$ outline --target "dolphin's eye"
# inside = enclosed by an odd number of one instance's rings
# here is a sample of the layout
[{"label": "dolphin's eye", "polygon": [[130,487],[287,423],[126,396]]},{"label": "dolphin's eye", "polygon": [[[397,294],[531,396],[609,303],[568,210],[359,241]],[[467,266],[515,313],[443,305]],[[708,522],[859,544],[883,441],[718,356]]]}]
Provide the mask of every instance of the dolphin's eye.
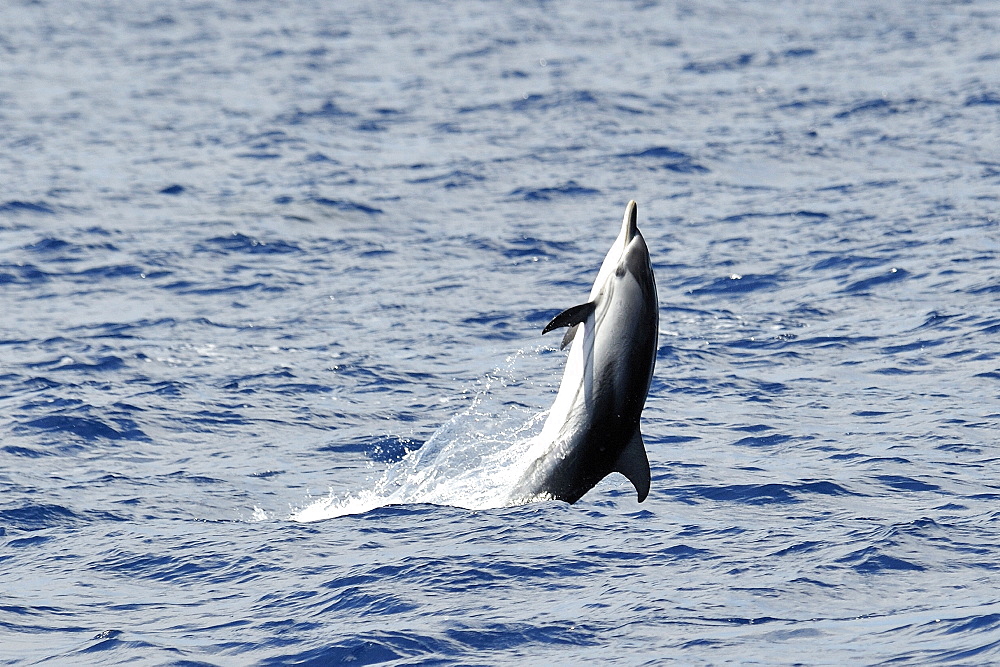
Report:
[{"label": "dolphin's eye", "polygon": [[620,264],[619,264],[617,268],[615,273],[616,277],[620,278],[624,276],[626,272],[626,268],[624,264],[624,263]]}]

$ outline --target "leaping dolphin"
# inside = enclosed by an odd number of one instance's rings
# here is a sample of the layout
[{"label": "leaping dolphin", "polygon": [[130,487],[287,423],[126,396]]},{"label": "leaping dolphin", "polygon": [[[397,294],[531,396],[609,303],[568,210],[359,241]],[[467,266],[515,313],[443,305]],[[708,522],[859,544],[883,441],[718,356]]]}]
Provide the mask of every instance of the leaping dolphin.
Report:
[{"label": "leaping dolphin", "polygon": [[658,341],[658,304],[654,276],[646,244],[637,226],[637,202],[628,202],[620,234],[605,257],[587,302],[564,310],[547,324],[542,334],[561,327],[570,327],[563,339],[561,348],[572,342],[561,385],[540,434],[535,438],[527,456],[534,457],[511,495],[512,502],[523,502],[539,496],[574,503],[611,472],[621,472],[635,486],[640,504],[646,498],[650,485],[650,468],[640,432],[640,416],[652,378]]}]

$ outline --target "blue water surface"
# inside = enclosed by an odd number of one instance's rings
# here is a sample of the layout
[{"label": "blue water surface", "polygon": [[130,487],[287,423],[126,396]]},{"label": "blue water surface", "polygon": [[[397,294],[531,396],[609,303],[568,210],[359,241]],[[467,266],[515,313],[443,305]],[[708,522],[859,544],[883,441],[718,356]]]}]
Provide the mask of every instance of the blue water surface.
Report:
[{"label": "blue water surface", "polygon": [[[354,2],[13,0],[0,4],[0,594],[0,664],[388,664],[984,664],[1000,661],[1000,51],[1000,7],[994,2],[611,2]],[[654,480],[643,505],[626,479],[613,474],[573,506],[551,501],[504,508],[502,457],[531,431],[554,397],[566,355],[540,329],[558,311],[583,300],[633,198],[656,271],[661,309],[657,366],[642,423]]]}]

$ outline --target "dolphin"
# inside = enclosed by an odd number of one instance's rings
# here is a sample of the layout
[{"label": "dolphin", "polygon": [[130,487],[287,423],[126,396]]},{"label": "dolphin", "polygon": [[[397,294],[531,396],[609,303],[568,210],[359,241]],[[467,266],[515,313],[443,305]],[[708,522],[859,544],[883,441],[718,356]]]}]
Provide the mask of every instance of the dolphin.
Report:
[{"label": "dolphin", "polygon": [[512,502],[526,502],[535,498],[551,498],[573,504],[611,472],[621,472],[634,486],[640,503],[647,497],[650,485],[650,467],[640,431],[640,419],[654,370],[658,336],[658,303],[654,276],[645,240],[637,227],[637,202],[628,202],[620,233],[604,259],[587,301],[558,313],[544,328],[542,333],[569,326],[560,348],[571,345],[561,385],[540,433],[534,438],[526,456],[530,462],[511,494]]}]

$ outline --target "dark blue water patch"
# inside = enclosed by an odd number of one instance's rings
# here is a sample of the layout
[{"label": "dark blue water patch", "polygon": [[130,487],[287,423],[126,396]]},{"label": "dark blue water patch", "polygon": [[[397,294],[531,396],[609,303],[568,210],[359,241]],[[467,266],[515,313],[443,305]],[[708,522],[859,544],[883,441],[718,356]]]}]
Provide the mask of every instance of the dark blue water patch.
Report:
[{"label": "dark blue water patch", "polygon": [[353,129],[356,131],[365,132],[382,132],[388,130],[388,125],[383,118],[363,120],[355,124]]},{"label": "dark blue water patch", "polygon": [[211,432],[212,428],[217,426],[232,425],[245,425],[252,422],[238,413],[227,410],[218,411],[202,410],[189,415],[186,420],[194,430]]},{"label": "dark blue water patch", "polygon": [[859,102],[840,112],[834,114],[834,118],[839,119],[847,118],[858,115],[882,117],[902,112],[907,107],[914,107],[919,104],[919,100],[912,98],[895,103],[885,98],[876,98]]},{"label": "dark blue water patch", "polygon": [[2,451],[13,456],[17,456],[27,458],[38,458],[46,456],[56,455],[56,452],[39,450],[20,446],[10,445],[2,447]]},{"label": "dark blue water patch", "polygon": [[201,475],[193,475],[185,470],[180,470],[161,476],[168,479],[179,480],[190,483],[201,485],[214,485],[223,483],[223,480]]},{"label": "dark blue water patch", "polygon": [[[35,535],[31,537],[12,539],[6,542],[4,546],[7,548],[19,549],[17,548],[29,548],[38,547],[50,542],[54,539],[52,535]],[[0,535],[6,535],[5,529]]]},{"label": "dark blue water patch", "polygon": [[186,188],[183,186],[178,184],[174,184],[163,188],[159,191],[160,194],[171,195],[178,195],[186,191]]},{"label": "dark blue water patch", "polygon": [[338,200],[321,197],[314,197],[310,199],[315,203],[332,208],[348,212],[359,212],[371,215],[376,215],[381,214],[385,211],[376,207],[347,200]]},{"label": "dark blue water patch", "polygon": [[775,289],[781,284],[781,279],[778,275],[770,274],[733,274],[729,276],[716,278],[707,284],[689,291],[690,294],[697,295],[739,296],[758,291]]},{"label": "dark blue water patch", "polygon": [[246,152],[242,153],[237,153],[235,156],[239,158],[259,160],[269,160],[278,159],[283,156],[279,153],[251,152]]},{"label": "dark blue water patch", "polygon": [[119,430],[98,419],[71,416],[67,415],[50,415],[18,424],[15,428],[15,432],[22,432],[26,429],[32,429],[49,433],[62,434],[72,434],[86,441],[94,441],[100,439],[120,440],[124,439],[137,440],[144,440],[149,438],[133,424]]},{"label": "dark blue water patch", "polygon": [[969,107],[974,106],[996,106],[1000,105],[1000,93],[989,91],[978,94],[969,96],[965,101],[965,106]]},{"label": "dark blue water patch", "polygon": [[814,347],[820,349],[827,348],[846,347],[864,345],[879,340],[877,337],[869,336],[818,336],[807,338],[799,338],[788,340],[786,344],[792,346],[797,346]]},{"label": "dark blue water patch", "polygon": [[702,440],[702,436],[666,435],[665,436],[651,437],[646,439],[647,442],[654,443],[652,442],[667,444],[680,444]]},{"label": "dark blue water patch", "polygon": [[464,60],[478,60],[484,57],[495,53],[502,52],[509,48],[517,45],[517,41],[512,39],[498,38],[493,38],[489,44],[477,48],[458,51],[449,57],[448,62],[453,63]]},{"label": "dark blue water patch", "polygon": [[699,74],[708,74],[745,68],[753,63],[755,56],[753,53],[743,53],[737,55],[722,59],[707,61],[689,61],[681,68],[685,71],[692,72]]},{"label": "dark blue water patch", "polygon": [[706,559],[712,555],[711,551],[705,549],[689,546],[685,544],[678,544],[662,549],[657,552],[659,556],[679,560],[694,560],[701,561]]},{"label": "dark blue water patch", "polygon": [[796,48],[788,49],[783,52],[783,56],[790,58],[802,58],[812,56],[818,52],[815,49],[806,47]]},{"label": "dark blue water patch", "polygon": [[38,284],[48,282],[55,274],[47,272],[30,263],[25,263],[21,264],[0,264],[0,284],[10,283],[27,284]]},{"label": "dark blue water patch", "polygon": [[838,119],[848,117],[855,114],[879,111],[883,113],[891,112],[892,106],[888,100],[881,98],[868,100],[858,103],[847,109],[837,113],[833,116]]},{"label": "dark blue water patch", "polygon": [[836,560],[835,562],[849,565],[857,572],[861,574],[879,574],[906,571],[923,571],[927,569],[922,565],[880,553],[876,547],[867,547]]},{"label": "dark blue water patch", "polygon": [[894,267],[885,273],[853,282],[843,288],[842,292],[847,293],[863,293],[867,292],[873,288],[884,285],[896,283],[908,278],[912,275],[904,269]]},{"label": "dark blue water patch", "polygon": [[253,478],[264,479],[268,479],[282,475],[288,471],[282,470],[266,470],[266,471],[250,473],[248,476]]},{"label": "dark blue water patch", "polygon": [[815,219],[819,220],[828,219],[830,215],[824,212],[814,211],[802,209],[803,210],[778,212],[770,213],[754,212],[731,215],[721,219],[724,222],[742,222],[756,218],[777,218],[798,217]]},{"label": "dark blue water patch", "polygon": [[616,157],[623,158],[644,158],[676,160],[690,160],[691,156],[681,151],[665,146],[654,146],[643,150],[635,152],[618,153]]},{"label": "dark blue water patch", "polygon": [[536,188],[518,188],[510,192],[510,196],[528,201],[547,201],[559,197],[575,197],[590,196],[600,194],[599,190],[579,185],[575,181],[571,180],[562,185],[550,187]]},{"label": "dark blue water patch", "polygon": [[460,169],[444,172],[446,173],[411,180],[407,182],[415,184],[432,184],[437,185],[446,189],[461,188],[466,187],[484,181],[486,177],[480,174]]},{"label": "dark blue water patch", "polygon": [[281,369],[270,372],[258,373],[241,376],[226,378],[222,380],[219,384],[221,388],[229,390],[237,390],[244,389],[248,386],[253,385],[260,387],[271,387],[269,381],[272,379],[292,379],[296,377],[292,372],[286,369]]},{"label": "dark blue water patch", "polygon": [[945,315],[941,314],[936,311],[932,311],[928,313],[924,322],[916,328],[916,330],[925,329],[944,328],[948,330],[952,330],[960,328],[949,324],[959,315]]},{"label": "dark blue water patch", "polygon": [[186,383],[178,381],[170,381],[150,382],[149,378],[144,378],[138,381],[146,390],[139,393],[138,396],[147,395],[178,397],[182,396],[188,387]]},{"label": "dark blue water patch", "polygon": [[948,634],[963,634],[969,632],[990,632],[1000,629],[1000,614],[995,613],[978,616],[967,617],[960,619],[949,619],[949,622],[944,632]]},{"label": "dark blue water patch", "polygon": [[292,136],[281,130],[271,130],[263,132],[251,134],[243,138],[243,142],[255,153],[265,153],[270,149],[287,145],[303,145],[304,143],[299,137]]},{"label": "dark blue water patch", "polygon": [[733,443],[733,446],[750,447],[761,447],[774,446],[785,443],[793,439],[791,436],[780,434],[773,434],[764,436],[750,436],[742,438]]},{"label": "dark blue water patch", "polygon": [[316,394],[321,394],[332,393],[333,389],[326,385],[307,383],[289,383],[274,386],[271,390],[278,394],[291,395]]},{"label": "dark blue water patch", "polygon": [[[980,665],[991,664],[996,661],[996,654],[1000,646],[1000,640],[995,640],[971,648],[955,649],[941,649],[910,652],[894,657],[893,661],[899,664],[949,664],[964,665],[971,664]],[[994,659],[988,659],[991,654]]]},{"label": "dark blue water patch", "polygon": [[709,173],[710,170],[702,165],[688,160],[684,161],[681,161],[662,163],[661,168],[678,173],[687,174],[696,174]]},{"label": "dark blue water patch", "polygon": [[[796,111],[818,107],[828,107],[832,101],[828,98],[811,98],[809,99],[801,99],[786,103],[779,104],[776,108],[782,110],[792,110]],[[815,131],[811,131],[806,134],[811,137],[817,136]]]},{"label": "dark blue water patch", "polygon": [[514,112],[524,112],[545,111],[555,108],[571,108],[576,109],[584,105],[596,105],[598,100],[593,93],[587,90],[577,90],[544,94],[531,94],[514,100],[509,106]]},{"label": "dark blue water patch", "polygon": [[25,366],[32,368],[45,368],[52,372],[73,372],[96,373],[111,372],[118,371],[126,367],[125,361],[119,357],[112,355],[97,359],[94,363],[78,362],[65,363],[66,359],[65,357],[55,360],[25,364]]},{"label": "dark blue water patch", "polygon": [[84,339],[96,339],[107,338],[127,340],[148,338],[150,330],[157,327],[170,327],[177,323],[175,319],[167,317],[153,320],[149,319],[142,319],[131,322],[110,322],[82,325],[65,329],[74,333],[77,338]]},{"label": "dark blue water patch", "polygon": [[[799,335],[787,332],[778,335],[761,337],[757,336],[749,338],[742,338],[729,341],[724,344],[726,348],[741,349],[781,349],[787,342],[796,340]],[[798,358],[794,353],[787,353],[790,355],[783,358]]]},{"label": "dark blue water patch", "polygon": [[881,350],[882,354],[891,355],[907,352],[922,350],[939,346],[945,342],[944,340],[935,340],[925,339],[910,343],[884,347]]},{"label": "dark blue water patch", "polygon": [[983,283],[977,284],[967,289],[967,291],[972,294],[993,294],[1000,293],[1000,280],[995,279],[990,279]]},{"label": "dark blue water patch", "polygon": [[[257,282],[242,284],[233,284],[217,287],[197,287],[185,281],[158,286],[159,288],[176,292],[178,294],[208,296],[227,294],[235,294],[258,291],[272,293],[282,293],[287,291],[285,287]],[[241,326],[236,328],[246,328]]]},{"label": "dark blue water patch", "polygon": [[774,430],[774,427],[768,425],[762,424],[756,424],[752,425],[732,427],[731,430],[741,431],[745,432],[754,433],[766,432],[764,431]]},{"label": "dark blue water patch", "polygon": [[934,484],[929,483],[903,476],[893,475],[883,475],[875,477],[880,481],[890,488],[900,491],[922,492],[927,491],[937,491],[941,488]]},{"label": "dark blue water patch", "polygon": [[0,521],[8,528],[13,528],[26,531],[34,531],[58,526],[75,525],[80,520],[79,516],[67,508],[56,504],[39,504],[29,503],[16,507],[0,510]]},{"label": "dark blue water patch", "polygon": [[814,552],[828,545],[826,543],[818,541],[804,541],[784,548],[770,554],[773,557],[781,557],[791,555],[796,555]]},{"label": "dark blue water patch", "polygon": [[718,486],[692,486],[666,490],[665,493],[686,501],[709,500],[719,502],[733,502],[750,505],[781,504],[789,504],[802,502],[796,494],[813,493],[824,495],[855,495],[835,483],[822,481],[793,484],[772,483],[768,484],[742,484]]},{"label": "dark blue water patch", "polygon": [[195,579],[200,575],[218,572],[225,569],[228,564],[221,556],[197,555],[195,553],[159,555],[115,551],[109,554],[93,567],[106,571],[121,577],[141,579],[151,579],[155,581],[174,582]]},{"label": "dark blue water patch", "polygon": [[543,644],[548,645],[592,646],[598,644],[597,632],[585,623],[581,623],[568,626],[564,625],[528,624],[497,624],[479,628],[450,628],[444,633],[451,639],[467,647],[477,650],[503,650],[525,645]]},{"label": "dark blue water patch", "polygon": [[196,252],[208,252],[224,254],[229,253],[264,254],[278,254],[299,253],[303,252],[297,245],[279,239],[266,241],[244,235],[238,232],[233,232],[230,236],[214,237],[200,243],[196,244],[194,248]]},{"label": "dark blue water patch", "polygon": [[575,243],[553,241],[525,235],[508,239],[501,243],[486,242],[485,247],[491,250],[498,251],[507,259],[516,259],[540,257],[556,257],[562,254],[577,252],[577,247]]},{"label": "dark blue water patch", "polygon": [[0,214],[34,213],[37,214],[54,214],[55,210],[51,206],[44,202],[33,202],[17,200],[10,200],[0,204]]},{"label": "dark blue water patch", "polygon": [[458,654],[457,649],[451,642],[410,632],[379,631],[365,633],[339,643],[311,649],[284,656],[271,656],[257,663],[263,667],[292,665],[307,667],[325,667],[329,665],[370,665],[395,661],[420,659],[420,664],[434,665],[448,662],[437,657]]},{"label": "dark blue water patch", "polygon": [[340,121],[356,117],[356,113],[349,111],[343,109],[331,100],[327,100],[315,110],[309,111],[305,111],[298,109],[292,112],[281,115],[276,119],[278,123],[284,124],[295,125],[306,123],[315,120]]},{"label": "dark blue water patch", "polygon": [[[157,649],[161,648],[142,640],[123,640],[119,638],[122,633],[116,630],[102,632],[93,640],[96,642],[81,649],[76,653],[83,655],[112,651],[136,649]],[[169,653],[179,654],[182,652],[176,649],[170,649]]]},{"label": "dark blue water patch", "polygon": [[883,265],[889,260],[877,257],[870,257],[854,255],[832,255],[812,265],[811,269],[815,271],[821,271],[835,269],[846,269],[871,268]]},{"label": "dark blue water patch", "polygon": [[[51,412],[55,409],[69,409],[85,405],[81,399],[72,398],[44,396],[36,400],[30,400],[18,406],[21,411],[38,411]],[[87,409],[93,406],[86,406]]]},{"label": "dark blue water patch", "polygon": [[[130,264],[124,264],[120,265],[113,265],[93,267],[77,272],[64,274],[68,277],[84,279],[86,282],[90,283],[97,279],[113,279],[129,277],[145,276],[145,270],[141,267]],[[164,271],[161,275],[166,275]]]},{"label": "dark blue water patch", "polygon": [[40,391],[48,389],[53,389],[63,387],[64,383],[59,382],[43,376],[34,376],[24,379],[21,385],[25,391]]},{"label": "dark blue water patch", "polygon": [[48,254],[62,252],[68,249],[78,247],[74,244],[54,237],[47,237],[23,247],[26,251],[42,254]]},{"label": "dark blue water patch", "polygon": [[316,613],[325,614],[340,612],[362,617],[371,616],[391,615],[416,610],[418,606],[395,596],[381,591],[374,594],[365,593],[362,589],[355,587],[349,587],[340,591],[331,603],[324,605],[317,605]]},{"label": "dark blue water patch", "polygon": [[627,159],[666,161],[660,162],[659,167],[679,173],[708,173],[709,169],[696,162],[693,157],[685,153],[666,146],[656,146],[636,152],[619,153],[616,157]]},{"label": "dark blue water patch", "polygon": [[231,553],[208,553],[204,545],[195,543],[169,552],[141,553],[118,550],[109,553],[92,567],[121,577],[143,579],[165,582],[184,582],[241,583],[256,580],[278,570],[277,566],[266,564],[249,554]]}]

